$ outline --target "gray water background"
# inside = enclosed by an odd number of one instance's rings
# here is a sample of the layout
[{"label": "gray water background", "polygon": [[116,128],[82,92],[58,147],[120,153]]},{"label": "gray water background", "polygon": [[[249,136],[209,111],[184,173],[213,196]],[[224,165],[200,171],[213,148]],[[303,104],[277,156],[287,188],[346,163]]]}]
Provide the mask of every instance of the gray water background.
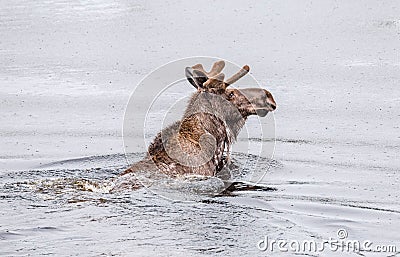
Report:
[{"label": "gray water background", "polygon": [[[399,86],[400,5],[398,1],[285,1],[215,2],[165,1],[161,2],[129,1],[0,1],[0,14],[0,254],[6,256],[26,255],[87,256],[113,255],[124,256],[265,256],[270,254],[257,250],[257,242],[267,236],[272,239],[321,240],[335,237],[338,229],[346,229],[350,239],[370,240],[377,244],[397,244],[399,250],[400,209],[399,200],[400,99]],[[145,190],[115,194],[100,191],[81,191],[80,184],[87,180],[100,182],[113,177],[127,165],[124,158],[121,131],[125,106],[133,89],[143,77],[157,67],[171,61],[189,56],[217,56],[240,64],[249,64],[255,78],[272,92],[278,105],[275,115],[277,144],[273,158],[279,165],[268,171],[263,183],[278,189],[271,192],[243,192],[231,197],[213,197],[187,203],[166,200]],[[344,255],[340,253],[326,252],[314,255]],[[272,252],[285,257],[288,253]]]}]

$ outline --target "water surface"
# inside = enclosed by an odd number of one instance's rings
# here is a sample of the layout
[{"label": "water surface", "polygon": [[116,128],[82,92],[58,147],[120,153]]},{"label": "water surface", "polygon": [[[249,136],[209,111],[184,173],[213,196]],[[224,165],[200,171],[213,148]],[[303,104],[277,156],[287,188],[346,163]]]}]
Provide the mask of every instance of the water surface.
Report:
[{"label": "water surface", "polygon": [[[0,3],[0,254],[6,256],[30,255],[81,256],[239,256],[266,256],[272,253],[258,250],[257,243],[266,236],[272,239],[321,240],[336,237],[338,229],[346,229],[349,239],[370,240],[377,244],[397,244],[396,253],[379,255],[399,255],[400,204],[398,191],[400,179],[400,121],[399,68],[400,22],[398,1],[304,1],[239,2],[230,4],[208,1],[194,4],[186,1],[166,1],[161,3],[142,1],[18,1]],[[162,64],[189,56],[216,56],[251,66],[253,75],[273,94],[278,106],[275,116],[277,141],[273,160],[280,165],[268,166],[270,156],[262,156],[266,175],[261,183],[277,190],[237,192],[230,196],[215,196],[203,194],[214,185],[192,180],[173,186],[169,193],[176,196],[189,196],[191,201],[171,201],[144,189],[111,193],[107,183],[127,166],[123,153],[121,130],[125,106],[133,89],[146,74]],[[262,142],[268,138],[247,138],[240,136],[237,144]],[[314,253],[314,255],[343,256],[342,252]],[[238,155],[239,163],[249,156]],[[193,90],[189,83],[183,93]],[[142,153],[134,153],[135,158],[140,159]],[[199,192],[199,185],[209,187]],[[271,254],[286,256],[278,251]],[[373,255],[364,252],[356,255]]]}]

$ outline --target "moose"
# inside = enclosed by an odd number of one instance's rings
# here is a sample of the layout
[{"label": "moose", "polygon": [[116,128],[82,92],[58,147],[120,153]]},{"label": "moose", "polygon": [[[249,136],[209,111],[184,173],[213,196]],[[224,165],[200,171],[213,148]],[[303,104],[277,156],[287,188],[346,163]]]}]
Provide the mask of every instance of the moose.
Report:
[{"label": "moose", "polygon": [[159,132],[148,148],[148,153],[144,159],[134,164],[120,175],[123,175],[141,170],[153,170],[175,178],[184,175],[191,175],[214,176],[229,164],[231,146],[250,115],[256,115],[263,117],[276,109],[276,104],[271,93],[265,89],[257,88],[235,89],[229,87],[249,72],[249,66],[246,65],[231,77],[225,80],[225,75],[221,72],[225,66],[225,62],[221,60],[214,63],[209,73],[204,69],[202,64],[198,64],[185,68],[185,74],[187,79],[197,90],[191,97],[181,120],[176,122]]}]

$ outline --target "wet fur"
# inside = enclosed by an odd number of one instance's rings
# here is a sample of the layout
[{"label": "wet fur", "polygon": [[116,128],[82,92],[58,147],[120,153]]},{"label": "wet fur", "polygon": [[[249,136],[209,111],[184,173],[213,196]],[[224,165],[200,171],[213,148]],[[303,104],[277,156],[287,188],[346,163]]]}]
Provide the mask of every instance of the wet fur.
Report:
[{"label": "wet fur", "polygon": [[[225,166],[229,159],[229,150],[237,135],[244,124],[247,117],[241,115],[233,105],[228,108],[220,105],[227,105],[222,99],[207,92],[196,92],[191,98],[182,120],[178,121],[159,132],[154,140],[148,148],[148,155],[145,160],[134,165],[124,173],[136,171],[138,169],[142,170],[144,165],[152,167],[152,170],[156,169],[161,172],[171,176],[176,176],[190,174],[213,176]],[[170,156],[172,151],[181,153],[180,157],[189,163],[194,157],[197,161],[192,165],[183,165],[175,160]],[[210,148],[215,150],[209,153]],[[197,163],[205,163],[200,165]]]}]

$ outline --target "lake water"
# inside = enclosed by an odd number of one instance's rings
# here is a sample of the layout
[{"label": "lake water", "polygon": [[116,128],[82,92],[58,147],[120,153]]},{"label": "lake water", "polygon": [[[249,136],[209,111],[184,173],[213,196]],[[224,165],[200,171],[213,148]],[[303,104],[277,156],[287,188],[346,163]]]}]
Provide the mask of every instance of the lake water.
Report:
[{"label": "lake water", "polygon": [[[174,1],[155,2],[137,1],[19,1],[0,3],[0,255],[9,256],[44,255],[67,256],[256,256],[283,255],[340,256],[344,255],[379,256],[400,256],[400,213],[399,194],[400,172],[400,57],[400,3],[396,1],[279,1],[238,3]],[[172,201],[145,189],[108,193],[109,183],[127,166],[122,137],[122,130],[125,107],[134,88],[149,72],[166,63],[191,56],[216,56],[242,65],[249,64],[254,77],[273,94],[278,106],[274,116],[276,143],[273,156],[260,156],[259,174],[266,174],[260,183],[275,190],[237,192],[232,195],[211,196],[206,193],[212,182],[185,181],[167,192],[175,200],[184,198],[191,201]],[[312,240],[319,243],[342,236],[338,231],[347,233],[345,240],[371,241],[373,247],[395,245],[396,249],[392,253],[354,252],[346,247],[320,252],[302,253],[260,250],[260,240]],[[260,142],[268,138],[251,138],[240,137],[237,144]],[[234,157],[238,163],[256,157],[236,153]],[[138,152],[132,154],[132,160],[139,160],[144,153]],[[188,83],[182,94],[190,93],[192,89]]]}]

